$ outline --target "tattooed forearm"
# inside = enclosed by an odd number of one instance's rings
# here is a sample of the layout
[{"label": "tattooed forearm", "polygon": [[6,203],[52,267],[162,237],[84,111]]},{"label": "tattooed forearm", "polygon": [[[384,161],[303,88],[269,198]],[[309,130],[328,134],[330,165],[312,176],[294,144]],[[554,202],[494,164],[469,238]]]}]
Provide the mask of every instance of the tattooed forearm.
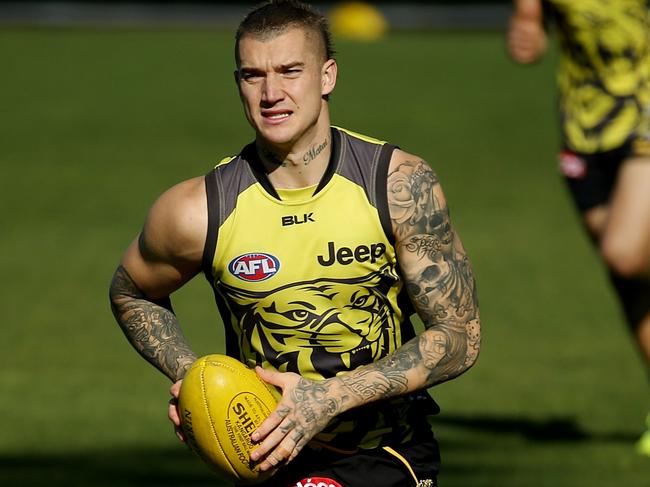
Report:
[{"label": "tattooed forearm", "polygon": [[411,262],[411,266],[406,266],[405,277],[408,292],[423,320],[426,326],[440,323],[455,324],[473,319],[478,307],[473,272],[468,259],[458,240],[447,230],[442,230],[446,235],[414,235],[400,245],[398,251],[404,260]]},{"label": "tattooed forearm", "polygon": [[184,337],[177,319],[172,310],[169,298],[163,302],[154,302],[148,299],[138,288],[123,267],[119,266],[115,273],[111,284],[110,293],[112,311],[118,323],[129,341],[140,354],[173,381],[181,379],[191,364],[195,361],[196,357],[189,347]]},{"label": "tattooed forearm", "polygon": [[[340,394],[340,408],[352,404],[360,404],[393,397],[417,389],[430,387],[456,377],[472,365],[478,354],[478,335],[474,334],[470,340],[460,326],[454,331],[441,326],[426,331],[405,344],[392,354],[372,364],[360,368],[349,374],[343,375],[337,378],[344,392]],[[477,320],[473,326],[478,326]]]},{"label": "tattooed forearm", "polygon": [[371,365],[358,369],[352,374],[341,376],[342,383],[346,391],[352,396],[357,397],[365,402],[393,396],[407,392],[409,385],[405,372],[417,366],[421,361],[421,355],[418,351],[415,342],[409,342],[392,354]]}]

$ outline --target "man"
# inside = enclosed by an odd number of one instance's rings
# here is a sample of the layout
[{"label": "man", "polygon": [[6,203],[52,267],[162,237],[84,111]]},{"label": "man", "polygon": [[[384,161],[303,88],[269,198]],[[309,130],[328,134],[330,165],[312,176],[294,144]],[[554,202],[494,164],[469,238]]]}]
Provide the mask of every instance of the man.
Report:
[{"label": "man", "polygon": [[[650,365],[650,20],[647,1],[643,0],[608,1],[604,0],[552,0],[544,3],[540,0],[516,0],[508,36],[509,52],[514,60],[525,64],[535,62],[544,54],[547,46],[546,17],[552,18],[556,24],[561,46],[561,64],[558,70],[559,106],[563,137],[560,166],[575,203],[582,216],[584,227],[593,240],[610,272],[613,283],[646,364]],[[647,429],[637,444],[637,451],[650,457],[650,414]]]},{"label": "man", "polygon": [[[440,454],[426,417],[438,411],[425,389],[458,376],[474,364],[479,351],[480,323],[473,273],[465,251],[450,222],[446,201],[435,173],[423,160],[386,143],[330,126],[328,99],[336,84],[337,71],[325,18],[310,8],[296,1],[271,1],[253,10],[242,22],[236,35],[236,81],[247,119],[255,131],[255,140],[235,157],[225,159],[206,176],[187,180],[165,192],[151,208],[143,229],[125,253],[112,281],[111,298],[116,319],[138,352],[173,381],[169,415],[181,437],[176,401],[184,373],[197,357],[186,342],[170,305],[169,295],[203,270],[214,289],[226,329],[226,352],[256,369],[263,380],[281,389],[284,396],[270,416],[251,437],[258,445],[251,458],[264,470],[275,470],[268,486],[300,486],[316,479],[332,486],[435,486]],[[426,329],[417,337],[410,322],[412,305],[423,320]]]}]

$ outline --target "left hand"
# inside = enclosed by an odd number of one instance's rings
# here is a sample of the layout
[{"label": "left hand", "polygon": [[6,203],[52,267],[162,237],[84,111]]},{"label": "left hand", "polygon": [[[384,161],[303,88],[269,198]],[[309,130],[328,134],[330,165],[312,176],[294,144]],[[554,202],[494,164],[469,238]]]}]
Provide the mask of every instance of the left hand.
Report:
[{"label": "left hand", "polygon": [[170,389],[170,393],[172,397],[168,403],[168,416],[169,420],[173,423],[175,433],[178,438],[181,442],[185,442],[186,439],[181,427],[181,419],[180,414],[178,408],[178,399],[182,382],[182,379],[177,381],[172,385]]},{"label": "left hand", "polygon": [[261,444],[251,453],[251,460],[255,462],[261,461],[260,470],[266,471],[288,463],[295,458],[302,449],[316,434],[320,432],[339,411],[338,402],[332,392],[332,379],[316,381],[306,379],[297,374],[289,372],[284,373],[256,368],[257,375],[264,381],[282,389],[283,396],[276,408],[252,435],[253,442]]}]

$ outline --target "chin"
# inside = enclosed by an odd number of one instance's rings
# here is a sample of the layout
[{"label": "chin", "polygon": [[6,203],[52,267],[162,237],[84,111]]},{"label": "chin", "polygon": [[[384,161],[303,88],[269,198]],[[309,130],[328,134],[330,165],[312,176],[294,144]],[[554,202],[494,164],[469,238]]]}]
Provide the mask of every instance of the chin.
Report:
[{"label": "chin", "polygon": [[268,127],[257,131],[258,136],[265,141],[276,146],[283,146],[292,144],[297,138],[295,130],[289,130],[282,127]]}]

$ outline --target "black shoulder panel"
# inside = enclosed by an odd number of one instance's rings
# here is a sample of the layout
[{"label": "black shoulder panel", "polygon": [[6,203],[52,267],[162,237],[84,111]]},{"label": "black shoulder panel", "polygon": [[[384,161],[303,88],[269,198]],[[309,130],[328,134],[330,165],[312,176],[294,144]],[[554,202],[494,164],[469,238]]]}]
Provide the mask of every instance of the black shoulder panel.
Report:
[{"label": "black shoulder panel", "polygon": [[385,144],[382,149],[377,166],[375,187],[376,199],[376,207],[378,211],[382,227],[391,244],[395,244],[395,239],[392,227],[388,202],[388,191],[387,184],[389,167],[391,158],[396,146],[389,144]]},{"label": "black shoulder panel", "polygon": [[207,200],[208,224],[206,239],[202,259],[202,267],[206,278],[211,284],[214,280],[212,273],[212,264],[216,247],[219,224],[219,193],[220,195],[218,176],[215,168],[205,176],[205,184]]},{"label": "black shoulder panel", "polygon": [[247,152],[246,147],[239,156],[218,165],[205,176],[205,182],[208,210],[208,228],[202,261],[203,270],[208,280],[212,283],[214,276],[212,276],[212,265],[217,244],[219,229],[236,207],[238,197],[241,193],[255,183],[256,179],[248,162],[244,157]]},{"label": "black shoulder panel", "polygon": [[360,136],[356,136],[347,132],[340,130],[340,143],[338,169],[340,175],[350,180],[363,188],[369,201],[378,211],[383,229],[390,242],[395,243],[388,209],[387,180],[389,163],[396,146]]}]

